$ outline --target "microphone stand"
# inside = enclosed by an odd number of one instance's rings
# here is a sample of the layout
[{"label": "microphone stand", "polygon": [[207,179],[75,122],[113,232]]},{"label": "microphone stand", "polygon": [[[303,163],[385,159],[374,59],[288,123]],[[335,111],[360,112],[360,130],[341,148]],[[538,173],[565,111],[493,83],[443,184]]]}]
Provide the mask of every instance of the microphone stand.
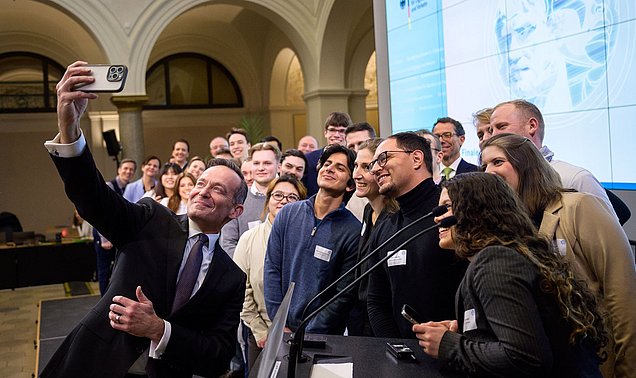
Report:
[{"label": "microphone stand", "polygon": [[448,207],[444,205],[441,205],[434,208],[428,213],[417,219],[401,229],[386,240],[371,252],[369,253],[352,267],[310,300],[305,307],[301,316],[301,319],[305,319],[305,315],[311,304],[331,289],[346,277],[347,277],[365,262],[371,258],[376,253],[402,233],[423,220],[432,216],[436,217],[444,214],[448,211]]},{"label": "microphone stand", "polygon": [[348,285],[306,317],[303,320],[298,327],[291,342],[289,351],[287,377],[290,378],[295,378],[297,363],[307,361],[302,356],[303,345],[305,330],[309,321],[321,311],[350,290],[360,281],[380,266],[398,252],[407,244],[424,234],[439,227],[450,227],[457,223],[457,219],[452,215],[443,219],[438,223],[419,232],[411,237],[387,254],[387,255]]}]

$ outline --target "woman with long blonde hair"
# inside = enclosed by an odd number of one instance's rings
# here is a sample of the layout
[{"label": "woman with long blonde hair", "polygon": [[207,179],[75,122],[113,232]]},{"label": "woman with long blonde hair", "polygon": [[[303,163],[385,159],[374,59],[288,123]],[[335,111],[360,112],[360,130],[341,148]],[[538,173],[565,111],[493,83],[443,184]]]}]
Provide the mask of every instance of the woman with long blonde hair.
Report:
[{"label": "woman with long blonde hair", "polygon": [[483,142],[481,156],[483,170],[501,177],[516,191],[539,232],[553,242],[559,253],[569,260],[578,277],[586,281],[591,290],[600,298],[608,313],[611,327],[607,361],[602,367],[604,377],[629,376],[636,370],[636,325],[636,301],[633,296],[636,291],[636,271],[633,254],[627,237],[611,209],[601,200],[593,195],[562,188],[559,176],[528,138],[512,134],[499,134]]}]

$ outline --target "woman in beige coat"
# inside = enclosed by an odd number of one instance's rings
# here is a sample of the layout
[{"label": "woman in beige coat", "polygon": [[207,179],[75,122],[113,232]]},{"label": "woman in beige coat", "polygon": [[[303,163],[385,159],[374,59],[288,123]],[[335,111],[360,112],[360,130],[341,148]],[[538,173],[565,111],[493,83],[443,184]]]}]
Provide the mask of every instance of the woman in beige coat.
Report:
[{"label": "woman in beige coat", "polygon": [[601,368],[605,377],[626,377],[636,371],[636,344],[633,340],[636,335],[636,272],[633,255],[628,239],[616,218],[604,202],[593,195],[562,189],[559,177],[527,138],[511,134],[500,134],[484,142],[481,146],[482,169],[501,177],[516,190],[539,231],[554,242],[559,253],[569,260],[578,277],[585,280],[604,306],[609,316],[608,321],[612,337],[608,346],[608,358]]},{"label": "woman in beige coat", "polygon": [[306,190],[304,186],[294,175],[283,175],[269,184],[266,194],[265,208],[263,214],[265,220],[257,226],[245,232],[238,241],[233,258],[236,263],[247,275],[244,305],[240,315],[241,319],[249,329],[247,344],[247,353],[248,369],[252,368],[260,352],[266,343],[268,331],[271,322],[266,311],[263,288],[263,269],[268,240],[275,217],[282,207],[289,203],[295,202],[306,198]]}]

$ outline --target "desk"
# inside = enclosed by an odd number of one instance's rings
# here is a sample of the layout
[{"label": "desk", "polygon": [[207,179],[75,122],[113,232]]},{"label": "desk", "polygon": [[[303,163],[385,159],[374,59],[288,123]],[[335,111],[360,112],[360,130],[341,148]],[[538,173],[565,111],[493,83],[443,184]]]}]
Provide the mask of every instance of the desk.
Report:
[{"label": "desk", "polygon": [[[320,349],[304,348],[303,353],[311,357],[315,354],[321,354],[347,356],[353,358],[353,377],[376,377],[380,378],[389,377],[462,377],[466,376],[453,372],[440,370],[438,362],[427,355],[423,352],[416,339],[392,339],[365,337],[328,335],[326,349]],[[409,346],[415,353],[417,361],[397,360],[386,351],[386,342],[403,343]],[[277,360],[282,362],[277,377],[283,378],[287,376],[288,355],[289,345],[286,341],[290,335],[286,335],[278,354]],[[297,365],[296,376],[304,378],[310,376],[313,358],[308,361]],[[262,352],[254,367],[250,373],[250,377],[256,377]]]},{"label": "desk", "polygon": [[96,265],[96,258],[92,240],[79,240],[59,243],[42,243],[37,245],[25,246],[4,247],[0,248],[0,289],[4,289],[22,287],[60,283],[74,281],[92,281]]}]

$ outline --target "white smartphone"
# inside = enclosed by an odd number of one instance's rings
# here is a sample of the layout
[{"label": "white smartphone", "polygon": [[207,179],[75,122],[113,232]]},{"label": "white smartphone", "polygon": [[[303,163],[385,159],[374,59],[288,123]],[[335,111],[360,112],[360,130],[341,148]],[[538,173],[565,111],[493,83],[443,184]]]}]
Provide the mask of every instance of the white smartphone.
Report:
[{"label": "white smartphone", "polygon": [[121,92],[124,88],[128,70],[128,68],[124,65],[94,64],[96,65],[87,65],[83,67],[90,68],[95,79],[93,83],[75,85],[74,90],[80,90],[86,92]]}]

